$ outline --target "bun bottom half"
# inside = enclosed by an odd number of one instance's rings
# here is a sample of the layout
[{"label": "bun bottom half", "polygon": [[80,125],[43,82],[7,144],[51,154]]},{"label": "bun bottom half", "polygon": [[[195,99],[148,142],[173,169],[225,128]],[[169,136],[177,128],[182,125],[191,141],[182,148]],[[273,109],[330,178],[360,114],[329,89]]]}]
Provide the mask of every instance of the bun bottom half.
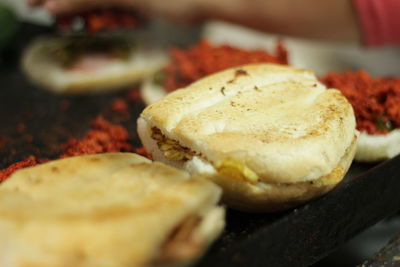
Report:
[{"label": "bun bottom half", "polygon": [[56,93],[71,94],[76,94],[97,93],[119,89],[139,82],[147,77],[152,75],[167,62],[167,54],[162,50],[155,47],[151,47],[147,44],[141,44],[132,50],[130,56],[125,60],[120,60],[116,59],[105,64],[105,65],[89,71],[71,71],[64,68],[50,55],[49,50],[53,45],[64,42],[62,39],[52,38],[42,38],[33,42],[26,50],[22,58],[22,68],[32,82],[43,88]]},{"label": "bun bottom half", "polygon": [[233,179],[229,177],[221,175],[213,176],[209,177],[212,181],[223,188],[223,194],[222,201],[232,208],[243,211],[252,212],[272,212],[285,210],[294,207],[321,196],[332,190],[335,186],[341,182],[351,165],[356,149],[357,137],[354,137],[352,144],[348,147],[339,164],[328,174],[315,180],[304,182],[281,184],[263,183],[253,184]]},{"label": "bun bottom half", "polygon": [[400,129],[396,129],[385,135],[371,135],[361,131],[357,146],[357,150],[355,156],[355,160],[361,162],[377,162],[389,159],[394,157],[400,154]]},{"label": "bun bottom half", "polygon": [[195,157],[191,160],[186,162],[171,160],[167,159],[159,148],[156,141],[151,138],[151,130],[145,120],[139,118],[138,123],[138,132],[143,144],[154,159],[175,167],[185,170],[194,175],[201,175],[212,181],[223,189],[222,202],[231,208],[242,211],[249,212],[274,212],[289,209],[321,196],[328,192],[341,182],[350,167],[356,152],[358,135],[354,135],[352,142],[346,150],[339,163],[329,174],[310,181],[290,183],[268,183],[261,181],[253,184],[246,179],[238,179],[232,178],[232,175],[222,175],[211,163],[206,160]]}]

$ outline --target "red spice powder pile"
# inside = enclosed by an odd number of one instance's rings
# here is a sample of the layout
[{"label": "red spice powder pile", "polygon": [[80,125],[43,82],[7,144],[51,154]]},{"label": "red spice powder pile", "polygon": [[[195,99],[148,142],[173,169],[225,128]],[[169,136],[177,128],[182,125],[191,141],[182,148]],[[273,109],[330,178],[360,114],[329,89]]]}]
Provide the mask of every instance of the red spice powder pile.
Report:
[{"label": "red spice powder pile", "polygon": [[[151,156],[147,153],[143,147],[137,148],[135,149],[129,142],[129,133],[122,125],[112,124],[106,120],[101,115],[91,123],[91,128],[85,136],[79,140],[72,138],[65,145],[65,152],[58,158],[63,158],[88,154],[93,154],[111,152],[134,152],[151,159]],[[30,156],[24,160],[15,163],[0,171],[0,182],[5,180],[17,170],[23,168],[37,165],[49,161],[46,159],[38,159],[34,156]]]},{"label": "red spice powder pile", "polygon": [[101,31],[110,31],[122,29],[133,29],[139,27],[144,23],[144,19],[136,12],[132,10],[110,9],[99,9],[86,12],[81,14],[67,15],[61,16],[57,18],[57,25],[60,31],[65,32],[70,31],[73,24],[75,20],[80,19],[84,24],[85,30],[91,33],[95,33]]},{"label": "red spice powder pile", "polygon": [[140,148],[136,148],[134,152],[151,160],[153,160],[152,156],[149,154],[148,153],[145,149],[144,147],[138,147]]},{"label": "red spice powder pile", "polygon": [[128,132],[123,126],[119,125],[114,125],[107,121],[100,115],[96,120],[93,121],[91,125],[91,129],[81,140],[73,139],[69,140],[66,146],[65,153],[59,157],[61,158],[81,155],[88,154],[92,154],[110,152],[132,152],[134,147],[128,142],[129,136]]},{"label": "red spice powder pile", "polygon": [[228,68],[246,64],[267,62],[281,64],[288,64],[288,53],[284,46],[279,42],[277,45],[275,55],[273,55],[263,50],[245,50],[232,47],[228,45],[223,45],[215,47],[204,40],[198,44],[186,50],[174,48],[170,52],[171,62],[165,67],[165,77],[164,86],[168,91],[172,91],[184,87],[201,78],[208,75]]},{"label": "red spice powder pile", "polygon": [[343,73],[329,73],[320,79],[327,87],[339,89],[347,98],[353,106],[355,112],[357,123],[357,129],[372,134],[384,134],[394,128],[400,128],[400,79],[392,78],[374,78],[364,71],[347,71]]}]

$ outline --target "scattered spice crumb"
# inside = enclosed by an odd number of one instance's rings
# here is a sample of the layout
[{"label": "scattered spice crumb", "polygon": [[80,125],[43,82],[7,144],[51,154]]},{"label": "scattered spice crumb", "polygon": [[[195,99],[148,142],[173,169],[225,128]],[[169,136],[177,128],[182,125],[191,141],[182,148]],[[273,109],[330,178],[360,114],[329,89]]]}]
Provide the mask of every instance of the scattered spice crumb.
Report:
[{"label": "scattered spice crumb", "polygon": [[22,122],[18,123],[18,124],[16,129],[19,134],[21,134],[25,132],[26,130],[26,124]]},{"label": "scattered spice crumb", "polygon": [[23,160],[15,163],[2,170],[0,170],[0,182],[4,181],[16,171],[20,169],[37,165],[39,162],[36,158],[35,156],[29,156]]},{"label": "scattered spice crumb", "polygon": [[103,153],[110,152],[133,152],[133,146],[128,142],[129,136],[128,131],[121,125],[116,125],[112,124],[106,120],[101,116],[100,116],[92,122],[91,129],[82,139],[78,140],[73,138],[68,141],[66,145],[65,152],[60,158],[89,154]]},{"label": "scattered spice crumb", "polygon": [[225,97],[225,87],[222,87],[220,91],[221,91],[221,92]]},{"label": "scattered spice crumb", "polygon": [[29,134],[25,136],[24,139],[26,143],[32,143],[33,141],[33,136],[30,134]]},{"label": "scattered spice crumb", "polygon": [[[91,124],[91,128],[85,136],[79,140],[72,138],[65,145],[65,152],[58,158],[63,158],[80,155],[113,152],[134,152],[135,150],[129,142],[129,135],[127,130],[121,125],[112,124],[106,120],[102,116],[98,116]],[[15,163],[0,171],[0,182],[4,181],[14,172],[19,169],[32,166],[49,161],[48,159],[38,159],[34,156],[30,156],[22,161],[15,162]],[[141,152],[142,155],[149,157],[143,148],[135,151]],[[27,141],[32,139],[32,135],[26,135]],[[4,140],[8,140],[3,138]]]},{"label": "scattered spice crumb", "polygon": [[70,107],[71,104],[70,103],[68,100],[65,99],[61,101],[59,105],[60,110],[63,111],[67,111]]},{"label": "scattered spice crumb", "polygon": [[125,99],[121,98],[115,98],[112,102],[111,107],[112,111],[118,113],[124,114],[124,113],[128,112],[128,105]]},{"label": "scattered spice crumb", "polygon": [[141,102],[141,100],[140,91],[136,87],[134,88],[129,90],[127,94],[127,98],[130,102],[134,103]]},{"label": "scattered spice crumb", "polygon": [[148,153],[145,149],[144,147],[138,147],[140,148],[136,148],[134,152],[151,160],[153,160],[152,156],[149,154]]},{"label": "scattered spice crumb", "polygon": [[9,138],[6,136],[0,136],[0,147],[4,146],[9,142]]},{"label": "scattered spice crumb", "polygon": [[248,75],[247,71],[246,71],[242,69],[239,69],[235,71],[235,78],[242,75]]}]

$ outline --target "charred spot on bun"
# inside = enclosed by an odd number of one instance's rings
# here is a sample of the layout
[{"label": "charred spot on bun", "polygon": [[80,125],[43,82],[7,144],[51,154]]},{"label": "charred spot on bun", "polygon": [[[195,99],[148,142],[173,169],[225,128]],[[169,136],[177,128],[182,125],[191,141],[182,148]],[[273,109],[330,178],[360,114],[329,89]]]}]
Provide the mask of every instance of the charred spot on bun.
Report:
[{"label": "charred spot on bun", "polygon": [[228,206],[245,211],[274,211],[286,209],[300,204],[326,193],[340,182],[346,173],[354,156],[358,132],[355,128],[355,119],[352,107],[344,96],[338,90],[328,89],[318,81],[312,72],[274,64],[253,64],[232,68],[203,78],[182,89],[177,90],[149,106],[143,111],[138,120],[138,134],[146,149],[155,159],[191,172],[205,175],[223,188],[223,199]]}]

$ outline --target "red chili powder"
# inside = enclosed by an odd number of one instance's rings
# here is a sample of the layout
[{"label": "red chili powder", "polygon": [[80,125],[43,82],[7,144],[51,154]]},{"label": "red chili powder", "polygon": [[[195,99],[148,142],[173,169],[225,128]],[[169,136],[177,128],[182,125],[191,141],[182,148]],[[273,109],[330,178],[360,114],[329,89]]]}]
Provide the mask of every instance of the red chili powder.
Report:
[{"label": "red chili powder", "polygon": [[114,125],[107,121],[100,115],[97,119],[92,122],[91,126],[91,130],[80,140],[75,139],[71,139],[67,142],[65,152],[60,158],[82,155],[87,154],[91,154],[111,152],[132,152],[134,147],[128,142],[129,136],[128,132],[123,126],[119,125]]},{"label": "red chili powder", "polygon": [[135,88],[130,89],[127,94],[127,100],[132,103],[137,103],[142,101],[140,91],[137,87],[133,87]]},{"label": "red chili powder", "polygon": [[60,31],[70,31],[73,24],[75,20],[80,19],[84,24],[85,30],[91,33],[95,33],[101,31],[110,31],[122,29],[132,29],[136,28],[140,26],[144,23],[144,18],[138,14],[135,10],[109,9],[99,9],[97,10],[93,10],[79,14],[67,15],[61,16],[57,18],[57,25]]},{"label": "red chili powder", "polygon": [[[145,150],[143,147],[134,149],[132,145],[129,142],[129,133],[122,125],[112,124],[106,120],[101,115],[91,122],[91,128],[85,136],[79,140],[72,138],[65,145],[65,152],[58,158],[64,158],[74,156],[89,154],[93,154],[111,152],[135,152],[150,159],[152,159],[150,155]],[[14,172],[19,169],[36,165],[48,161],[47,159],[38,159],[34,156],[30,156],[24,160],[17,162],[2,170],[0,170],[0,182],[6,180]],[[8,138],[3,138],[6,143]]]},{"label": "red chili powder", "polygon": [[339,89],[347,98],[353,106],[355,112],[357,123],[357,129],[372,134],[385,134],[392,129],[400,127],[400,79],[394,78],[373,78],[365,71],[347,71],[343,73],[329,73],[320,79],[327,87]]},{"label": "red chili powder", "polygon": [[25,123],[21,122],[19,124],[18,122],[17,128],[18,129],[16,129],[19,134],[21,134],[25,132],[26,131],[26,127]]},{"label": "red chili powder", "polygon": [[145,149],[144,147],[138,147],[140,148],[136,148],[134,152],[151,160],[153,160],[152,156],[149,154],[148,153]]},{"label": "red chili powder", "polygon": [[21,161],[15,163],[2,170],[0,170],[0,182],[4,181],[5,180],[10,176],[17,170],[28,167],[34,166],[38,164],[39,162],[36,158],[35,156],[30,156],[25,159]]},{"label": "red chili powder", "polygon": [[171,62],[165,67],[165,77],[164,86],[169,92],[184,87],[201,78],[208,75],[228,68],[246,64],[267,62],[281,64],[288,64],[288,53],[282,43],[278,42],[275,53],[275,56],[263,50],[247,50],[235,48],[228,45],[213,46],[204,40],[198,44],[186,50],[175,48],[170,51]]},{"label": "red chili powder", "polygon": [[129,111],[128,108],[128,104],[126,100],[122,98],[116,98],[112,101],[111,105],[111,109],[113,112],[120,113],[125,113]]}]

